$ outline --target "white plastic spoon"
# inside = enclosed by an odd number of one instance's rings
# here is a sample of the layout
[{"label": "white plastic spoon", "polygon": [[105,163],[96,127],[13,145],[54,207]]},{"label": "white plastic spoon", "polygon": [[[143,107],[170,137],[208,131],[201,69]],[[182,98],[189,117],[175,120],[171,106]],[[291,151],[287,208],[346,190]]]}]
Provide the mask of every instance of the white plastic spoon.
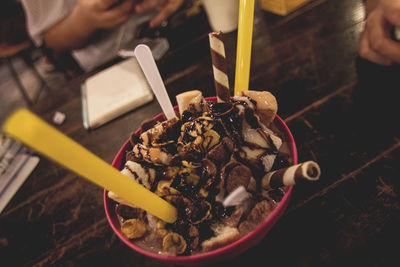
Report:
[{"label": "white plastic spoon", "polygon": [[150,49],[147,45],[141,44],[136,47],[134,53],[140,66],[156,97],[167,119],[171,119],[176,117],[173,107],[168,95],[162,79]]}]

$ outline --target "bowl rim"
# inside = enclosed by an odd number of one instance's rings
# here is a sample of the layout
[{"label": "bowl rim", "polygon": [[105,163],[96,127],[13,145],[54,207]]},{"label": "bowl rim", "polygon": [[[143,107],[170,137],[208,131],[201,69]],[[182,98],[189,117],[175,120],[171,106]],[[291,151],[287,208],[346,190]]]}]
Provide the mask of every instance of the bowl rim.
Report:
[{"label": "bowl rim", "polygon": [[[103,198],[104,206],[107,219],[115,234],[128,246],[138,252],[149,257],[164,261],[168,261],[178,263],[184,263],[209,259],[228,252],[232,249],[240,246],[252,239],[261,232],[262,229],[267,228],[269,230],[280,218],[286,208],[293,190],[293,186],[289,186],[281,201],[278,204],[269,216],[251,232],[237,240],[225,246],[211,251],[197,254],[184,256],[172,256],[164,255],[149,251],[137,245],[131,240],[126,238],[113,222],[109,209],[109,203],[114,200],[109,199],[107,195],[108,191],[104,188]],[[292,165],[296,165],[298,160],[297,149],[293,135],[283,120],[276,114],[275,120],[277,120],[279,125],[278,127],[282,127],[288,142],[289,147],[292,160]],[[112,166],[120,170],[121,160],[122,156],[130,142],[128,139],[119,150],[112,162]],[[209,97],[204,100],[211,102],[215,102],[217,97]],[[154,117],[154,119],[159,120],[163,118],[163,112]],[[173,109],[178,110],[177,105]]]}]

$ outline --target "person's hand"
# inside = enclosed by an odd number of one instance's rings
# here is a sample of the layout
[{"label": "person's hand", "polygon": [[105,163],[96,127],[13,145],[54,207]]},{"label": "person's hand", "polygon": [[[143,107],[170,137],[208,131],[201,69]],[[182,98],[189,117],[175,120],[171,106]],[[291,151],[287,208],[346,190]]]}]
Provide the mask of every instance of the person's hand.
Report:
[{"label": "person's hand", "polygon": [[122,24],[126,22],[130,17],[134,11],[137,0],[78,0],[75,10],[79,15],[80,19],[84,22],[86,26],[96,30],[99,29],[108,29],[113,28]]},{"label": "person's hand", "polygon": [[143,0],[143,1],[136,4],[135,11],[138,13],[144,13],[153,10],[157,8],[160,10],[158,14],[151,20],[149,26],[152,27],[157,27],[172,14],[183,4],[184,0]]},{"label": "person's hand", "polygon": [[400,42],[397,42],[391,39],[391,28],[394,26],[400,27],[400,0],[380,0],[376,8],[368,16],[364,30],[361,36],[360,47],[360,56],[372,62],[387,66],[396,64],[400,64]]}]

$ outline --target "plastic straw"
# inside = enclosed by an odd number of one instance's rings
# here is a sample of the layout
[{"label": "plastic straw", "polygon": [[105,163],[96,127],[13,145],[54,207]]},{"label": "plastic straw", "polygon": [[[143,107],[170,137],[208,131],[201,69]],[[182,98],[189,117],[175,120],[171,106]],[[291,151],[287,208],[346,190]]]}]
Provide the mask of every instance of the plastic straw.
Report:
[{"label": "plastic straw", "polygon": [[57,130],[26,109],[21,109],[10,116],[7,120],[4,126],[4,132],[40,153],[83,177],[104,188],[115,193],[120,197],[129,202],[143,209],[165,221],[170,223],[175,221],[177,217],[177,213],[176,208],[158,196],[132,180],[95,155],[79,144]]},{"label": "plastic straw", "polygon": [[249,83],[250,67],[251,56],[252,40],[253,23],[254,13],[254,8],[255,0],[240,0],[239,11],[238,27],[237,48],[236,66],[235,81],[235,87],[234,89],[235,95],[240,91],[248,90]]}]

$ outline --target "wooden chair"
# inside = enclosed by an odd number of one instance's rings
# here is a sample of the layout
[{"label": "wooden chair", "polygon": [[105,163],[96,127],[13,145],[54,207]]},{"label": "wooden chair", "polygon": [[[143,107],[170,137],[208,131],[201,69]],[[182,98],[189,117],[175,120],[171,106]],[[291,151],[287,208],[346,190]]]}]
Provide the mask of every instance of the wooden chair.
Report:
[{"label": "wooden chair", "polygon": [[[45,89],[49,88],[46,82],[39,73],[35,67],[32,59],[30,54],[33,48],[33,44],[29,41],[25,41],[17,44],[8,44],[4,42],[0,44],[0,56],[1,60],[5,62],[8,67],[13,78],[22,95],[26,102],[29,106],[33,105],[39,99],[41,92]],[[18,72],[13,65],[12,60],[15,58],[21,58],[25,63],[32,71],[35,76],[40,83],[40,88],[32,99],[29,96],[26,89],[23,84],[19,75]]]}]

